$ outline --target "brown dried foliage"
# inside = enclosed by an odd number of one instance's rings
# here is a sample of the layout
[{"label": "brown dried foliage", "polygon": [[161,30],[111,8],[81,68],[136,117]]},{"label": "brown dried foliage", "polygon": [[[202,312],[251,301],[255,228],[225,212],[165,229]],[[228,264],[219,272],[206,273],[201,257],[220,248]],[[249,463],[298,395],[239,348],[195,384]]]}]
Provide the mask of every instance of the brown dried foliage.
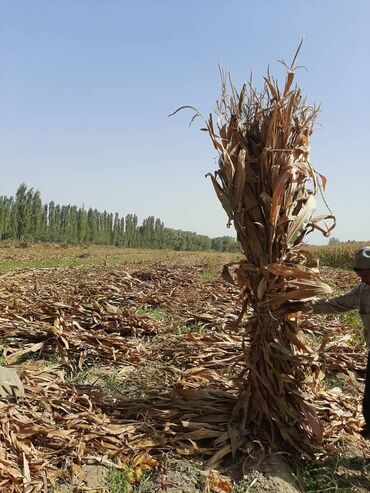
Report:
[{"label": "brown dried foliage", "polygon": [[[3,274],[0,298],[3,356],[17,366],[25,388],[25,398],[0,402],[0,492],[46,491],[60,479],[78,473],[80,466],[89,462],[126,468],[133,461],[145,470],[159,463],[149,456],[169,449],[184,456],[205,454],[211,466],[238,449],[248,456],[256,451],[253,432],[240,438],[238,424],[229,420],[238,400],[238,390],[234,378],[243,368],[242,331],[230,331],[240,308],[237,303],[238,288],[218,279],[211,283],[197,285],[197,277],[208,266],[203,259],[184,265],[154,263],[130,272],[120,266],[29,270]],[[363,372],[365,360],[363,348],[354,348],[350,356],[340,338],[349,333],[349,328],[332,324],[326,351],[319,352],[307,383],[307,392],[317,403],[317,413],[324,427],[324,447],[334,452],[343,441],[352,441],[359,428],[358,401],[344,390],[327,388],[322,372],[338,368],[347,373],[355,391],[358,384],[350,371]],[[124,383],[124,392],[108,396],[96,381],[71,384],[66,377],[81,367],[108,363],[128,375]],[[163,308],[177,324],[157,322],[149,316],[136,312],[143,305]],[[47,357],[59,354],[60,360],[46,367],[33,360],[23,361],[28,356]],[[304,322],[310,332],[321,338],[324,329],[308,320]],[[250,341],[244,336],[244,351],[248,350]],[[177,325],[182,325],[185,332],[176,333]],[[129,391],[133,385],[137,387],[134,397]],[[62,329],[54,322],[63,319]]]},{"label": "brown dried foliage", "polygon": [[[288,69],[283,89],[269,74],[265,77],[263,90],[259,93],[251,83],[245,84],[239,94],[230,80],[229,89],[223,72],[221,97],[217,105],[217,131],[211,114],[207,122],[207,130],[219,155],[219,168],[210,176],[217,195],[235,229],[245,257],[236,268],[237,281],[243,300],[243,311],[249,305],[253,310],[244,333],[251,345],[245,350],[244,369],[241,374],[240,398],[232,416],[240,423],[238,439],[242,444],[244,435],[251,434],[263,444],[276,449],[286,449],[309,455],[322,441],[322,431],[314,407],[307,398],[305,378],[315,356],[302,336],[295,321],[285,316],[281,306],[287,300],[300,300],[331,293],[330,288],[319,278],[317,261],[303,246],[303,240],[310,231],[317,229],[326,234],[335,226],[334,216],[313,217],[316,195],[325,185],[326,179],[315,171],[309,159],[309,142],[318,109],[307,105],[298,86],[294,86],[294,62]],[[330,227],[320,225],[323,220],[333,220]],[[230,280],[231,276],[226,267],[224,274]]]}]

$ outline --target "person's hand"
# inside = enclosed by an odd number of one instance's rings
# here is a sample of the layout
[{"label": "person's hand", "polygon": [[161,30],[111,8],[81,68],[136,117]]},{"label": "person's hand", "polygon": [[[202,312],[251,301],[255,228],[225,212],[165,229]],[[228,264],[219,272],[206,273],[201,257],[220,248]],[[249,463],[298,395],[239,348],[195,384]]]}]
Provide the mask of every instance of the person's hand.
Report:
[{"label": "person's hand", "polygon": [[307,311],[308,307],[306,303],[297,301],[298,302],[290,301],[285,303],[284,303],[282,307],[286,313],[294,313]]}]

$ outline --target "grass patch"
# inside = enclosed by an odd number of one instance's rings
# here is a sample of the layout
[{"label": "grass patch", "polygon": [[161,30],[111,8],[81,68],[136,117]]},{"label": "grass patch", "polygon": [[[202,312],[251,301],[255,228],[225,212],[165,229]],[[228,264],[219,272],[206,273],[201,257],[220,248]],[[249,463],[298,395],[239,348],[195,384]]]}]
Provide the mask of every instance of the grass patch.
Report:
[{"label": "grass patch", "polygon": [[193,323],[189,323],[191,324],[182,324],[176,327],[176,333],[179,335],[185,335],[193,332],[197,332],[198,333],[204,330],[204,328],[199,324]]},{"label": "grass patch", "polygon": [[[60,364],[64,361],[63,360],[58,354],[48,353],[44,353],[41,351],[38,351],[34,352],[30,352],[23,355],[22,355],[17,359],[16,364],[21,364],[30,361],[46,361],[44,362],[50,365],[55,365]],[[4,359],[6,360],[6,355]]]},{"label": "grass patch", "polygon": [[98,384],[106,393],[114,396],[121,391],[122,386],[124,382],[124,378],[120,377],[117,369],[111,368],[109,372],[99,368],[100,367],[93,367],[91,368],[86,368],[79,371],[70,375],[69,380],[72,384],[79,385],[94,384]]},{"label": "grass patch", "polygon": [[337,387],[343,389],[347,386],[347,380],[346,375],[345,375],[341,373],[332,373],[326,375],[324,381],[328,388],[333,388]]},{"label": "grass patch", "polygon": [[323,341],[323,336],[319,335],[317,335],[313,332],[310,330],[304,330],[304,336],[312,349],[317,350],[319,349]]},{"label": "grass patch", "polygon": [[88,368],[71,373],[67,378],[67,381],[72,384],[75,385],[83,385],[89,382],[92,377],[96,376],[97,380],[99,378],[98,373],[94,370],[92,370]]},{"label": "grass patch", "polygon": [[363,332],[363,325],[359,313],[356,311],[350,311],[348,312],[340,313],[339,318],[342,324],[349,325],[352,329],[352,336],[349,342],[350,347],[354,347],[365,343]]},{"label": "grass patch", "polygon": [[349,312],[340,313],[339,316],[340,319],[343,324],[349,325],[354,328],[362,328],[362,324],[360,316],[358,312],[356,311],[347,311]]},{"label": "grass patch", "polygon": [[202,260],[204,265],[203,270],[198,277],[198,282],[201,284],[205,284],[210,283],[218,279],[221,280],[222,265],[232,262],[236,262],[240,256],[239,254],[228,254],[228,256],[225,254],[216,253],[213,255],[207,255],[203,256]]},{"label": "grass patch", "polygon": [[139,308],[135,313],[139,316],[147,316],[159,322],[167,322],[171,319],[169,315],[164,309],[160,308],[153,308],[149,306],[145,306],[141,308]]},{"label": "grass patch", "polygon": [[300,463],[295,466],[295,474],[297,482],[299,488],[306,493],[334,493],[339,492],[346,493],[363,493],[369,490],[370,483],[369,478],[369,467],[367,464],[367,459],[363,457],[352,457],[348,458],[341,454],[334,454],[322,460],[309,463]]},{"label": "grass patch", "polygon": [[79,386],[91,385],[98,388],[102,392],[109,398],[133,398],[144,396],[142,382],[135,379],[139,373],[129,366],[125,367],[101,367],[97,366],[84,369],[69,375],[68,382],[74,385]]},{"label": "grass patch", "polygon": [[208,283],[213,281],[218,278],[219,274],[219,271],[217,270],[210,269],[201,273],[199,277],[199,282],[202,283]]},{"label": "grass patch", "polygon": [[152,491],[150,485],[147,484],[150,476],[148,473],[143,473],[140,468],[129,468],[124,471],[112,468],[108,471],[107,481],[108,493],[151,493]]},{"label": "grass patch", "polygon": [[[363,332],[363,325],[358,311],[355,310],[346,312],[327,315],[315,315],[315,319],[321,326],[326,327],[326,317],[330,317],[331,320],[338,320],[341,324],[351,327],[348,331],[351,335],[351,337],[348,341],[348,345],[351,347],[356,347],[360,345],[364,345],[365,343]],[[316,350],[319,348],[323,340],[323,335],[316,335],[312,330],[304,330],[304,334],[311,347]]]},{"label": "grass patch", "polygon": [[306,493],[318,493],[322,492],[329,493],[339,492],[339,483],[337,471],[341,463],[341,459],[340,456],[332,456],[322,461],[318,461],[313,463],[297,465],[296,478],[300,488]]},{"label": "grass patch", "polygon": [[132,486],[128,481],[123,471],[116,469],[111,468],[109,471],[107,478],[107,484],[109,493],[128,493],[132,492]]},{"label": "grass patch", "polygon": [[110,395],[113,397],[115,397],[120,394],[122,394],[123,387],[124,383],[123,379],[119,377],[117,373],[113,373],[110,375],[105,375],[101,377],[102,386],[105,391]]}]

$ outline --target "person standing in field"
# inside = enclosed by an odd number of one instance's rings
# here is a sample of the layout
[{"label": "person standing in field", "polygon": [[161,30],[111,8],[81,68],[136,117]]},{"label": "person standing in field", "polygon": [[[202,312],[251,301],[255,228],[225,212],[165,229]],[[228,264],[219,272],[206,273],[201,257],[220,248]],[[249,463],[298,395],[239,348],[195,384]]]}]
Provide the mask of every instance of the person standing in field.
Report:
[{"label": "person standing in field", "polygon": [[363,400],[363,413],[365,424],[360,434],[365,438],[370,439],[370,246],[363,247],[355,254],[354,261],[354,270],[360,279],[360,283],[346,293],[342,295],[330,298],[324,298],[313,301],[303,302],[289,302],[287,305],[288,312],[296,312],[300,311],[308,313],[322,314],[337,313],[358,309],[363,324],[365,341],[369,350],[368,355],[365,382],[365,388]]}]

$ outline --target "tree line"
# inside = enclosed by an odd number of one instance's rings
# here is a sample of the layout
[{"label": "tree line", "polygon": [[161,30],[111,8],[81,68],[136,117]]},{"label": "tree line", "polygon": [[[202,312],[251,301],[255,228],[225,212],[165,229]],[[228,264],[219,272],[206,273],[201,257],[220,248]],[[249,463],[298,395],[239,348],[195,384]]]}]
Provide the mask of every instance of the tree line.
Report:
[{"label": "tree line", "polygon": [[23,183],[18,187],[15,197],[0,196],[0,240],[15,240],[35,242],[54,242],[59,243],[112,245],[129,248],[143,248],[185,250],[200,250],[239,251],[238,245],[232,237],[227,236],[212,238],[192,232],[179,230],[166,227],[160,219],[150,216],[139,224],[137,214],[128,214],[124,217],[120,217],[118,213],[101,212],[95,209],[79,207],[72,205],[60,205],[53,202],[43,203],[39,191],[29,187]]}]

